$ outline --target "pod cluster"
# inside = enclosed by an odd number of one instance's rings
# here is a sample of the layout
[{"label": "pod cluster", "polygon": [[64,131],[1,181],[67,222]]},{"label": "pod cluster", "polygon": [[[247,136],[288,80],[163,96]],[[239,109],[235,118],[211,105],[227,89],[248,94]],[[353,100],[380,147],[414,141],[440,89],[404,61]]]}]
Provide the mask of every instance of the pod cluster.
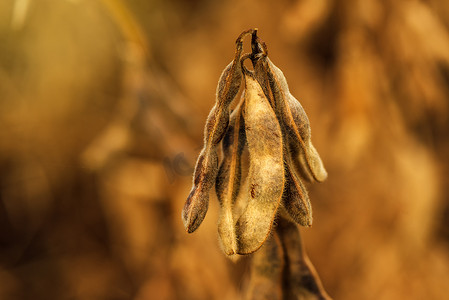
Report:
[{"label": "pod cluster", "polygon": [[[312,211],[310,201],[303,180],[320,182],[326,179],[327,173],[317,151],[312,144],[309,120],[299,101],[290,92],[285,77],[280,69],[274,65],[268,57],[267,46],[258,38],[256,29],[250,29],[240,34],[236,41],[236,50],[234,59],[224,70],[219,80],[216,96],[216,102],[207,119],[204,134],[204,146],[197,160],[193,178],[193,186],[182,212],[182,217],[185,228],[190,233],[196,230],[203,220],[208,209],[209,193],[214,185],[220,205],[218,231],[223,252],[228,255],[252,253],[261,247],[270,234],[275,218],[279,215],[303,226],[312,226]],[[243,41],[245,37],[251,35],[251,53],[243,54]],[[243,63],[248,59],[252,62],[253,70],[248,70]],[[243,84],[243,94],[238,98],[239,90]],[[221,143],[222,150],[220,159],[218,148]],[[246,164],[243,157],[248,157]]]}]

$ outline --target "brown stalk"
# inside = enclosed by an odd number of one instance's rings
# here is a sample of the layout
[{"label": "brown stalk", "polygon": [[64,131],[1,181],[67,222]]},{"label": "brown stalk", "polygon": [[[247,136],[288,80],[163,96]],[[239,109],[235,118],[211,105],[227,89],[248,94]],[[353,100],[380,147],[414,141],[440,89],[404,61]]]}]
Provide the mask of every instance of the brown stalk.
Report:
[{"label": "brown stalk", "polygon": [[246,300],[280,300],[282,296],[282,272],[285,267],[283,259],[282,245],[277,235],[272,235],[257,252],[253,254],[251,265],[251,275],[248,286]]},{"label": "brown stalk", "polygon": [[306,254],[301,238],[299,229],[297,225],[283,218],[280,218],[276,230],[281,242],[284,256],[285,267],[283,271],[283,299],[321,300],[329,300],[331,299],[325,291],[317,273]]}]

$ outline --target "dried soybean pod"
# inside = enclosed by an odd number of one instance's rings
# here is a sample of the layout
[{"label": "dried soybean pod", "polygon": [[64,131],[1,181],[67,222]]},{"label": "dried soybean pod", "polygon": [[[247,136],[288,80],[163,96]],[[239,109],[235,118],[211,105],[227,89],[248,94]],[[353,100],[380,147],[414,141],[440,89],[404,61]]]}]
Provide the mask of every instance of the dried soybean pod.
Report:
[{"label": "dried soybean pod", "polygon": [[269,69],[268,74],[271,82],[277,82],[276,85],[280,87],[280,94],[284,96],[285,105],[281,108],[283,109],[282,113],[284,117],[283,121],[285,122],[291,137],[290,143],[299,143],[305,155],[305,159],[307,163],[308,169],[316,181],[321,182],[327,178],[327,172],[318,153],[311,142],[311,132],[309,120],[303,108],[298,100],[290,93],[286,79],[282,71],[274,65],[268,57],[267,58]]},{"label": "dried soybean pod", "polygon": [[281,280],[282,276],[283,262],[282,247],[279,239],[277,235],[271,236],[257,252],[253,254],[251,266],[250,276],[246,299],[251,300],[271,300],[282,299]]},{"label": "dried soybean pod", "polygon": [[243,68],[245,76],[245,103],[244,114],[246,135],[249,155],[250,165],[248,175],[248,187],[247,196],[249,200],[247,206],[238,220],[236,226],[238,242],[238,254],[248,254],[257,250],[263,243],[270,233],[273,222],[282,197],[284,181],[283,149],[281,128],[275,114],[257,81],[249,71]]},{"label": "dried soybean pod", "polygon": [[312,225],[312,209],[308,195],[307,191],[298,175],[292,170],[290,165],[286,164],[285,166],[286,182],[286,186],[284,190],[282,201],[282,206],[288,214],[289,217],[295,222],[300,225],[308,227]]},{"label": "dried soybean pod", "polygon": [[305,167],[305,172],[309,172],[316,181],[322,182],[327,178],[327,174],[320,157],[318,153],[311,143],[311,135],[310,124],[307,116],[299,101],[290,93],[287,82],[283,73],[280,69],[275,66],[267,56],[266,44],[260,42],[256,34],[253,34],[252,42],[253,56],[253,62],[255,71],[255,75],[258,81],[264,89],[264,93],[269,97],[273,97],[274,101],[273,106],[282,125],[286,130],[290,146],[296,149],[296,144],[299,144],[303,152],[306,163]]},{"label": "dried soybean pod", "polygon": [[198,158],[194,173],[193,187],[187,199],[182,212],[182,219],[187,232],[190,233],[194,232],[202,222],[208,209],[209,197],[209,193],[215,181],[218,170],[218,157],[216,149],[217,145],[221,140],[226,131],[229,121],[229,106],[236,96],[240,88],[242,77],[240,59],[243,48],[243,39],[246,35],[251,34],[253,29],[242,32],[236,41],[236,51],[234,59],[224,70],[221,74],[217,88],[216,97],[216,103],[210,113],[206,122],[204,137],[204,146]]},{"label": "dried soybean pod", "polygon": [[319,300],[331,300],[331,299],[326,292],[319,278],[304,249],[298,227],[293,223],[283,218],[279,218],[278,225],[276,230],[281,242],[285,260],[288,261],[283,270],[283,295],[284,299],[296,299]]},{"label": "dried soybean pod", "polygon": [[[307,226],[311,226],[312,222],[312,211],[310,201],[308,197],[307,191],[301,180],[293,168],[294,164],[290,154],[295,151],[301,151],[296,147],[284,143],[284,156],[285,164],[286,184],[283,195],[282,202],[282,207],[290,218],[300,225]],[[257,36],[253,32],[252,47],[253,51],[252,60],[255,70],[255,75],[258,81],[261,85],[267,97],[272,99],[271,103],[275,110],[277,116],[280,121],[285,118],[282,114],[284,103],[278,91],[274,93],[270,87],[270,79],[266,71],[268,65],[265,57],[267,54],[266,45],[257,42]],[[305,128],[301,128],[301,131],[310,132],[308,120],[304,111],[299,110],[295,113],[308,121],[301,124]],[[289,136],[291,134],[285,126],[280,126],[285,140],[292,140]]]},{"label": "dried soybean pod", "polygon": [[203,220],[208,209],[209,197],[209,192],[212,186],[216,176],[218,167],[218,156],[215,148],[211,149],[206,148],[201,151],[195,169],[193,187],[185,203],[182,213],[182,219],[187,232],[190,233],[194,232],[199,226]]},{"label": "dried soybean pod", "polygon": [[240,189],[241,179],[241,157],[246,141],[244,126],[244,122],[242,114],[242,102],[235,109],[231,115],[228,129],[222,141],[223,157],[218,173],[216,181],[216,193],[221,207],[218,222],[218,231],[222,248],[226,255],[232,255],[236,253],[237,249],[237,239],[235,229],[235,224],[233,216],[233,205],[236,199]]},{"label": "dried soybean pod", "polygon": [[289,149],[289,156],[291,159],[291,163],[294,170],[303,178],[309,182],[315,182],[314,178],[309,169],[308,166],[305,153],[302,148],[295,147],[295,143],[294,143],[292,138],[290,138],[289,141],[290,142]]}]

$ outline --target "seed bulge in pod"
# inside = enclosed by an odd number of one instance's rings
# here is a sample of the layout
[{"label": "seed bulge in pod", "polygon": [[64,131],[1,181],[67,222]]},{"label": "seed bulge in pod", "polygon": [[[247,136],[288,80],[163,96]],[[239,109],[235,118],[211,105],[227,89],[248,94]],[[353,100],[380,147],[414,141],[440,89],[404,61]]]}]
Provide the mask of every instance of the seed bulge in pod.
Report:
[{"label": "seed bulge in pod", "polygon": [[283,145],[281,128],[274,112],[263,92],[259,84],[249,72],[245,77],[245,108],[244,113],[245,127],[250,163],[248,175],[247,206],[240,217],[236,225],[238,244],[238,254],[248,254],[257,250],[269,236],[282,196],[284,184]]}]

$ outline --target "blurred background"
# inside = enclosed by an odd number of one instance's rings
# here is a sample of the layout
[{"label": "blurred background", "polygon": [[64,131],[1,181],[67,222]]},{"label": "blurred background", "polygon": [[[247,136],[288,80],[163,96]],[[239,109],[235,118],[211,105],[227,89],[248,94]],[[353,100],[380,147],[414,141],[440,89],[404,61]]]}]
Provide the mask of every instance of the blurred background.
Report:
[{"label": "blurred background", "polygon": [[233,263],[220,252],[216,226],[218,207],[214,191],[206,218],[195,234],[186,234],[181,221],[181,209],[191,187],[191,174],[202,143],[203,125],[214,100],[217,81],[224,67],[233,59],[236,36],[254,26],[267,44],[271,60],[284,71],[293,94],[300,100],[311,121],[313,141],[330,173],[326,183],[308,185],[314,211],[314,227],[302,230],[306,248],[329,294],[336,299],[445,299],[449,293],[449,26],[449,7],[444,0],[410,1],[349,0],[213,1],[199,0],[151,1],[133,0],[1,0],[0,5],[0,299],[241,299],[247,282],[248,258]]}]

